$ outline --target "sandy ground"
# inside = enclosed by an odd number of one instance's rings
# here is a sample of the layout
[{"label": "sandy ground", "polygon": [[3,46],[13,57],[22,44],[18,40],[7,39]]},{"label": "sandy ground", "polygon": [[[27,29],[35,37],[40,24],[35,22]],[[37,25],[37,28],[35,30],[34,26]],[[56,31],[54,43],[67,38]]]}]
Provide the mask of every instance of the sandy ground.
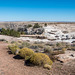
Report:
[{"label": "sandy ground", "polygon": [[39,39],[27,37],[18,37],[20,38],[10,36],[2,35],[0,35],[0,39],[5,39],[7,41],[11,42],[12,41],[16,41],[20,40],[25,41],[29,40],[31,42],[37,42],[35,41],[40,42],[48,42],[50,40],[44,39]]},{"label": "sandy ground", "polygon": [[68,62],[63,64],[57,61],[53,63],[52,69],[50,70],[45,69],[41,67],[33,66],[35,67],[25,66],[24,64],[24,60],[22,59],[16,59],[12,58],[15,56],[13,54],[9,54],[8,51],[7,46],[8,44],[4,42],[0,42],[0,75],[75,75],[75,60]]},{"label": "sandy ground", "polygon": [[17,39],[18,38],[14,37],[4,35],[0,35],[0,39],[5,39],[7,41],[11,41],[9,42],[13,41],[16,41]]}]

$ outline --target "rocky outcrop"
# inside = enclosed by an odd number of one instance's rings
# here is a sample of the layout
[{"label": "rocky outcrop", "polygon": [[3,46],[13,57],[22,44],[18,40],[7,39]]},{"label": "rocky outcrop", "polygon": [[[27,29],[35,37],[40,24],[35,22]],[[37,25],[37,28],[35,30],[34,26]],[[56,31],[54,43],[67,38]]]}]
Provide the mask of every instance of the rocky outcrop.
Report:
[{"label": "rocky outcrop", "polygon": [[44,30],[43,28],[34,28],[36,29],[32,29],[29,33],[30,34],[41,34],[45,31]]},{"label": "rocky outcrop", "polygon": [[64,63],[72,60],[75,60],[75,51],[66,51],[65,54],[60,54],[55,56],[59,58],[58,59],[59,61]]}]

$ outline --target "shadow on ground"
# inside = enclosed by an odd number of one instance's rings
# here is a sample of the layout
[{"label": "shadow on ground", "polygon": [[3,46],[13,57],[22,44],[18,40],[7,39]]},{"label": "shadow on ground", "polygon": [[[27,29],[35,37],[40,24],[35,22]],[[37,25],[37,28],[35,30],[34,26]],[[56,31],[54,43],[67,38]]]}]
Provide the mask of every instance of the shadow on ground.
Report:
[{"label": "shadow on ground", "polygon": [[17,59],[19,60],[24,58],[21,57],[21,56],[17,55],[12,58]]},{"label": "shadow on ground", "polygon": [[30,62],[30,60],[26,60],[24,63],[25,66],[34,67],[35,65]]}]

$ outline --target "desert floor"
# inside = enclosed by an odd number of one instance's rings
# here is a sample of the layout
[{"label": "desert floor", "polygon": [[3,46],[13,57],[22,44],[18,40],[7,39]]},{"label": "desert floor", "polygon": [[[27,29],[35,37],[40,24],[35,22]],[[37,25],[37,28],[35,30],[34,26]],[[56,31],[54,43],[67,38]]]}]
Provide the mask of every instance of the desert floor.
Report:
[{"label": "desert floor", "polygon": [[54,62],[52,66],[52,69],[51,70],[43,69],[42,67],[32,66],[28,66],[24,65],[24,59],[17,58],[17,57],[12,54],[9,53],[8,48],[7,49],[8,44],[4,42],[0,42],[0,75],[75,75],[75,60],[70,61],[66,63],[61,63],[58,61]]}]

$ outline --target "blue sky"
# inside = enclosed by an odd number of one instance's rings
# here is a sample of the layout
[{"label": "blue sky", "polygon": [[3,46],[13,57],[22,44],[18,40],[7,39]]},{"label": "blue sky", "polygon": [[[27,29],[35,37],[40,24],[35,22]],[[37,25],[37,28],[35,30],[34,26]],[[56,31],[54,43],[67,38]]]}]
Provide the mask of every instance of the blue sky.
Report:
[{"label": "blue sky", "polygon": [[73,21],[74,23],[75,19],[75,0],[0,0],[0,21],[70,21],[72,22]]}]

